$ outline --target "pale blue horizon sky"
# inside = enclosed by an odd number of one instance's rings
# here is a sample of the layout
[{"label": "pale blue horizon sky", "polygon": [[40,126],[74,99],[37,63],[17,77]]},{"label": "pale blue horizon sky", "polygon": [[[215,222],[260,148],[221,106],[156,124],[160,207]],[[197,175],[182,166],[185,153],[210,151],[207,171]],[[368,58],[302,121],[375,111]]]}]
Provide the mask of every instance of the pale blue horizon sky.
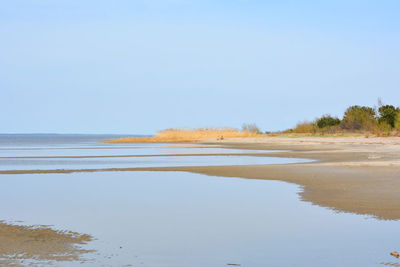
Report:
[{"label": "pale blue horizon sky", "polygon": [[97,133],[150,134],[169,127],[189,127],[224,126],[240,128],[243,123],[256,123],[264,131],[284,130],[303,120],[309,120],[326,113],[341,117],[348,106],[356,104],[373,106],[380,96],[385,103],[400,106],[400,2],[396,0],[278,1],[232,0],[228,1],[152,0],[125,1],[31,0],[0,1],[0,78],[1,100],[0,133]]}]

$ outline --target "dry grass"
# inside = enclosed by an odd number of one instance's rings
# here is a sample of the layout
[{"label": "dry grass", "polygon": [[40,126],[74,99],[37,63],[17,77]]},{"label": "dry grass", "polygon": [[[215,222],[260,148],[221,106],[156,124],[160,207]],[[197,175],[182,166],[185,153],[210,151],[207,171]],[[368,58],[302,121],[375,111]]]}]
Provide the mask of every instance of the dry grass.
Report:
[{"label": "dry grass", "polygon": [[294,129],[291,129],[284,131],[284,134],[293,134],[291,133],[299,134],[303,134],[312,135],[316,133],[317,129],[316,125],[312,122],[305,121],[303,122],[298,123]]},{"label": "dry grass", "polygon": [[200,129],[169,129],[162,131],[158,132],[155,137],[131,137],[107,140],[107,142],[114,143],[169,143],[192,142],[196,142],[208,139],[216,139],[238,137],[253,137],[262,136],[262,134],[257,133],[249,131],[240,131],[236,129],[228,128],[202,128]]},{"label": "dry grass", "polygon": [[[311,125],[308,123],[301,123],[297,125],[298,131],[294,131],[278,132],[266,134],[262,134],[250,131],[242,131],[231,128],[211,128],[189,129],[169,129],[158,132],[154,137],[130,137],[115,139],[109,139],[105,142],[114,143],[184,143],[197,142],[206,140],[221,139],[221,137],[225,138],[250,137],[294,137],[292,138],[301,137],[356,137],[365,136],[365,138],[379,136],[368,132],[353,132],[349,131],[327,132],[315,132],[313,133],[309,132]],[[392,134],[391,136],[400,136],[400,131]]]}]

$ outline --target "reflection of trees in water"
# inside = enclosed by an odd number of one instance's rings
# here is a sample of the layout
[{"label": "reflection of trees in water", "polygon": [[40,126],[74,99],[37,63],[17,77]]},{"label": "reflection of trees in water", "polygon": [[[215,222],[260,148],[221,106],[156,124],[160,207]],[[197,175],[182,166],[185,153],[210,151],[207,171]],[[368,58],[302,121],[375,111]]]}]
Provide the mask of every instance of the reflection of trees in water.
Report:
[{"label": "reflection of trees in water", "polygon": [[86,250],[81,247],[94,239],[90,235],[77,233],[76,232],[55,230],[47,226],[27,226],[10,224],[0,221],[0,265],[6,265],[19,266],[27,261],[31,261],[43,263],[43,262],[50,263],[53,261],[73,261],[84,260],[81,255],[95,251],[91,250]]}]

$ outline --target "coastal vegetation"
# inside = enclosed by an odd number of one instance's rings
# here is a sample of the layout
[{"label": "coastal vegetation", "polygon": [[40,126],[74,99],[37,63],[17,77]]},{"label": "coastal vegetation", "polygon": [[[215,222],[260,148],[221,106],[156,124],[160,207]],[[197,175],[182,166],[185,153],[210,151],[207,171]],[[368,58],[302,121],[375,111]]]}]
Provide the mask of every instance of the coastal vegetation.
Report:
[{"label": "coastal vegetation", "polygon": [[189,128],[184,128],[168,129],[158,132],[155,136],[147,137],[130,137],[106,140],[107,142],[114,143],[163,143],[196,142],[211,139],[223,140],[225,138],[234,138],[272,136],[358,136],[363,135],[367,137],[372,136],[400,136],[400,108],[392,105],[384,105],[380,100],[377,107],[372,107],[355,105],[351,106],[346,109],[342,118],[326,114],[319,117],[312,121],[304,121],[297,124],[295,128],[286,130],[281,132],[267,132],[263,133],[255,123],[244,123],[241,130],[232,128],[199,128],[195,129]]},{"label": "coastal vegetation", "polygon": [[128,142],[137,143],[163,143],[186,142],[195,142],[208,139],[216,139],[223,140],[224,138],[243,137],[253,137],[262,136],[261,132],[258,127],[254,124],[244,124],[242,130],[235,129],[231,128],[203,128],[193,129],[189,128],[177,129],[169,129],[158,132],[155,136],[151,137],[131,137],[108,140],[106,141],[113,143],[124,143]]},{"label": "coastal vegetation", "polygon": [[298,123],[294,129],[289,129],[283,132],[285,134],[295,133],[296,134],[321,135],[328,134],[350,134],[348,133],[382,136],[400,136],[400,108],[392,105],[384,105],[379,101],[378,107],[373,107],[353,105],[346,109],[342,119],[327,114],[320,117],[311,122],[304,122]]}]

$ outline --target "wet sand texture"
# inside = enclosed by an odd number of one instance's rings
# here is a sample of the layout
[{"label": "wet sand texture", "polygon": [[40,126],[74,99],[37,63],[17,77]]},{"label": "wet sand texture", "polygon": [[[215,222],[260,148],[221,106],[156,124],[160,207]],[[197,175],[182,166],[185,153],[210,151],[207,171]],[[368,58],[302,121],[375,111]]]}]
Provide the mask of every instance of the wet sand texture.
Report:
[{"label": "wet sand texture", "polygon": [[31,226],[13,225],[0,221],[0,266],[25,266],[26,260],[36,260],[41,262],[64,261],[73,261],[82,260],[82,255],[91,251],[80,248],[80,245],[83,245],[92,240],[92,236],[69,231],[57,231],[45,226]]}]

